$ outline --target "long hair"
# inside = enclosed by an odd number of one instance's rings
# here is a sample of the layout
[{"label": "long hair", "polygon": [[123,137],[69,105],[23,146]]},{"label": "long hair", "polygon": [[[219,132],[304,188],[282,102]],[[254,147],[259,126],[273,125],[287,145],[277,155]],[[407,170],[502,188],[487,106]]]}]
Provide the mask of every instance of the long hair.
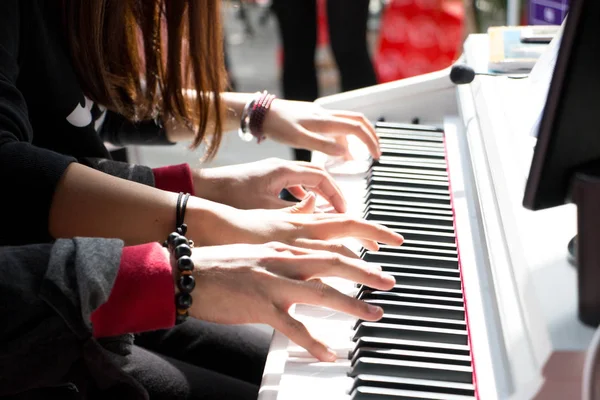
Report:
[{"label": "long hair", "polygon": [[[74,67],[84,91],[90,99],[134,121],[156,118],[173,118],[179,123],[195,130],[194,148],[210,137],[205,157],[209,159],[216,153],[222,136],[222,110],[219,94],[225,89],[226,79],[223,56],[222,35],[219,6],[220,0],[62,0],[64,32]],[[213,135],[208,135],[209,119],[215,121]],[[196,91],[196,97],[183,94],[190,89]]]}]

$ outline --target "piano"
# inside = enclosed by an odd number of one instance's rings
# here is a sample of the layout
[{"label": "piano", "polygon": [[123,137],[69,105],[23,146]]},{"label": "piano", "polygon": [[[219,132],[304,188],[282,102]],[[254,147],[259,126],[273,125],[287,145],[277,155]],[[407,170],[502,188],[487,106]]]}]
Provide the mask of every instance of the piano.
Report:
[{"label": "piano", "polygon": [[[454,86],[445,70],[317,100],[326,108],[362,111],[371,121],[384,120],[376,125],[383,151],[380,161],[358,170],[349,167],[330,168],[349,202],[349,213],[387,225],[405,235],[405,245],[397,248],[382,246],[378,252],[366,251],[353,241],[344,242],[366,260],[380,265],[396,277],[396,287],[387,293],[333,279],[327,281],[337,289],[383,307],[385,317],[377,322],[363,322],[344,314],[313,306],[296,305],[292,312],[315,335],[337,352],[339,358],[332,363],[319,362],[280,333],[274,333],[258,400],[500,399],[580,399],[582,361],[594,331],[577,320],[576,270],[567,261],[567,244],[576,232],[575,208],[572,204],[532,213],[521,206],[535,141],[521,126],[531,109],[523,90],[529,82],[501,77],[478,76],[470,85]],[[478,71],[487,71],[487,35],[470,35],[465,43],[463,61]],[[359,161],[366,159],[364,147],[353,144],[352,150]],[[324,165],[332,161],[322,154],[315,154],[313,162]]]}]

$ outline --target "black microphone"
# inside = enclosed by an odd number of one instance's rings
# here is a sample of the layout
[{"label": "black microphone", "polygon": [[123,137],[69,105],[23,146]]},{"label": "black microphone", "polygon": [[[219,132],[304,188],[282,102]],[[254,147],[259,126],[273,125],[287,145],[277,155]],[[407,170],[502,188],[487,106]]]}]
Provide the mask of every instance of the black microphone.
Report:
[{"label": "black microphone", "polygon": [[512,76],[503,74],[491,73],[479,73],[475,72],[473,68],[463,64],[456,64],[451,67],[449,76],[452,83],[459,85],[462,84],[467,84],[471,83],[474,79],[476,75],[493,76],[503,76],[512,79],[520,79],[525,78],[529,75],[518,75]]}]

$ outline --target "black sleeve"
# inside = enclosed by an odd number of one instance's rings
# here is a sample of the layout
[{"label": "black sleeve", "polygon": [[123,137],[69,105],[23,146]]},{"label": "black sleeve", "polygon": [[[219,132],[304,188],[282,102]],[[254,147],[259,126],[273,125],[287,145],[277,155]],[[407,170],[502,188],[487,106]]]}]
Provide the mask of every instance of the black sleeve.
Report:
[{"label": "black sleeve", "polygon": [[[75,162],[74,158],[32,146],[32,128],[29,121],[26,103],[22,93],[16,88],[16,81],[19,73],[18,60],[20,22],[20,0],[3,0],[0,16],[0,185],[0,204],[4,218],[0,220],[0,224],[11,229],[0,229],[0,244],[18,243],[25,241],[19,239],[26,237],[28,242],[42,243],[50,240],[47,223],[50,207],[55,189],[61,177],[70,163]],[[28,202],[35,206],[27,206]]]},{"label": "black sleeve", "polygon": [[108,299],[118,272],[123,245],[119,239],[60,239],[53,244],[32,245],[15,247],[0,247],[0,321],[4,321],[0,330],[0,341],[3,349],[0,356],[0,395],[28,389],[28,385],[50,385],[59,382],[82,352],[82,344],[92,337],[90,314]]},{"label": "black sleeve", "polygon": [[139,145],[170,145],[175,144],[168,140],[165,129],[153,120],[144,121],[137,123],[131,122],[121,115],[111,111],[107,111],[105,118],[99,133],[103,140],[116,146]]},{"label": "black sleeve", "polygon": [[155,180],[153,172],[151,168],[144,166],[126,163],[119,161],[97,158],[80,158],[79,162],[84,165],[103,172],[113,176],[155,187]]}]

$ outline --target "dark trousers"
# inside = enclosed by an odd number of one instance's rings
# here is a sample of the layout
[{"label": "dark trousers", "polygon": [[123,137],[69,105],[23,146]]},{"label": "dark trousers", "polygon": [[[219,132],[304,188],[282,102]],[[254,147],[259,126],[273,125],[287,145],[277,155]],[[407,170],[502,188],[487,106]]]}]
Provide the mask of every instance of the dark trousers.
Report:
[{"label": "dark trousers", "polygon": [[231,326],[214,324],[191,319],[184,323],[168,330],[140,334],[136,336],[135,345],[126,370],[142,384],[148,391],[152,400],[226,400],[256,400],[269,347],[270,335],[250,326]]},{"label": "dark trousers", "polygon": [[[283,94],[286,99],[308,101],[313,101],[319,97],[316,67],[314,63],[317,38],[317,11],[316,0],[273,0],[273,9],[279,21],[279,27],[283,48]],[[342,92],[377,84],[373,65],[369,55],[366,38],[369,0],[327,0],[327,15],[331,48],[340,74]],[[296,150],[296,159],[310,160],[310,152],[306,150]]]}]

